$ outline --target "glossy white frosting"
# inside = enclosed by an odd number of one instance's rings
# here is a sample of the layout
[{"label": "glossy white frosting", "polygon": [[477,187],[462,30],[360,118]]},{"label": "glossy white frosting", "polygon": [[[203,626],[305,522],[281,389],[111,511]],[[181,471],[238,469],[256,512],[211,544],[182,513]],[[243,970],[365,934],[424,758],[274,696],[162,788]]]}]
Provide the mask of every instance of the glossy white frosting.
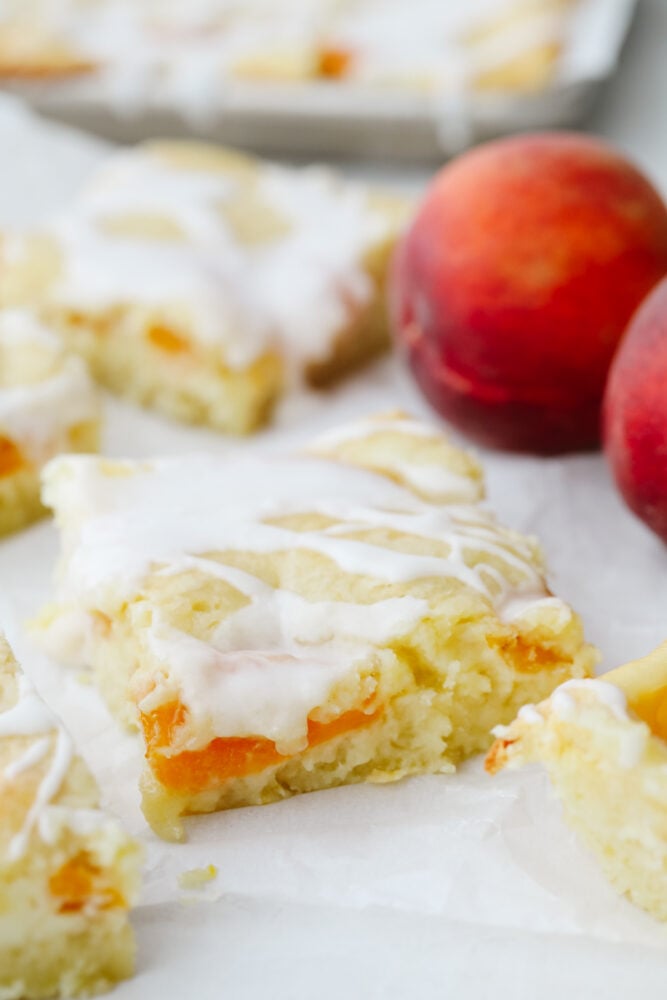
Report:
[{"label": "glossy white frosting", "polygon": [[0,314],[0,352],[11,363],[11,352],[32,349],[39,354],[39,364],[44,366],[43,377],[16,384],[0,384],[0,434],[8,437],[17,444],[29,459],[39,464],[67,444],[69,430],[76,425],[99,419],[99,400],[84,362],[78,357],[66,356],[57,338],[47,329],[39,324],[26,312],[13,310]]},{"label": "glossy white frosting", "polygon": [[[615,733],[615,752],[618,766],[624,769],[631,769],[637,766],[643,758],[649,738],[649,734],[646,727],[638,724],[627,725],[634,720],[629,712],[626,695],[620,688],[602,679],[571,680],[560,686],[552,695],[551,704],[552,710],[559,719],[568,722],[579,722],[582,718],[577,695],[582,693],[592,698],[610,712],[614,719],[626,725],[619,727]],[[583,723],[594,728],[597,724],[594,720],[584,716]]]},{"label": "glossy white frosting", "polygon": [[[315,708],[326,704],[337,683],[353,675],[359,660],[368,656],[370,646],[383,646],[394,637],[410,630],[428,611],[428,603],[411,597],[383,600],[370,605],[328,601],[311,602],[289,591],[272,589],[253,576],[233,568],[192,558],[180,568],[197,568],[220,577],[250,598],[250,603],[220,623],[209,643],[161,624],[158,613],[148,633],[148,646],[161,664],[169,666],[166,678],[157,677],[157,687],[139,706],[144,712],[168,698],[168,692],[175,692],[201,726],[220,737],[241,737],[259,734],[275,742],[279,751],[287,754],[301,751],[306,745],[308,717]],[[370,677],[362,684],[363,701],[375,694],[376,682]]]},{"label": "glossy white frosting", "polygon": [[[525,540],[499,527],[493,514],[481,505],[434,505],[418,499],[411,491],[384,476],[363,469],[312,457],[258,457],[231,450],[226,457],[191,455],[123,466],[129,474],[107,475],[104,462],[91,457],[67,456],[50,462],[45,475],[44,502],[53,507],[62,527],[67,560],[63,591],[74,598],[95,600],[111,584],[128,591],[137,586],[152,565],[173,564],[184,556],[231,549],[267,552],[304,548],[329,557],[344,571],[396,584],[429,576],[451,578],[476,589],[499,608],[516,593],[547,594],[541,574],[531,561],[532,552]],[[450,546],[448,557],[405,553],[347,536],[369,528],[383,528],[435,540]],[[315,512],[340,522],[319,531],[298,532],[266,521],[302,512]],[[521,575],[521,583],[515,588],[501,572],[485,560],[470,566],[465,557],[469,552],[495,556]]]},{"label": "glossy white frosting", "polygon": [[[0,711],[0,741],[17,737],[35,738],[28,743],[24,753],[10,763],[0,775],[0,796],[12,794],[12,784],[20,782],[27,772],[47,761],[46,770],[37,787],[34,799],[19,830],[10,841],[6,853],[6,860],[11,863],[17,861],[25,854],[32,834],[35,830],[44,841],[52,842],[54,829],[50,814],[52,808],[57,808],[60,824],[77,830],[81,812],[90,812],[53,805],[53,801],[59,793],[73,760],[74,750],[71,739],[61,724],[39,696],[24,674],[17,672],[16,677],[18,696],[15,704],[4,711]],[[99,822],[103,821],[102,814],[98,814]]]},{"label": "glossy white frosting", "polygon": [[575,697],[578,692],[590,693],[600,703],[610,710],[616,718],[626,722],[629,718],[627,703],[627,699],[623,691],[615,685],[600,679],[574,679],[564,683],[556,689],[551,698],[551,705],[553,712],[561,718],[568,721],[573,718],[577,710]]},{"label": "glossy white frosting", "polygon": [[[66,626],[56,621],[50,635],[50,648],[63,659],[72,659],[72,649],[87,647],[89,636],[81,610],[108,609],[139,594],[149,571],[173,575],[193,570],[226,581],[248,598],[247,604],[222,622],[206,643],[167,627],[157,606],[144,638],[159,664],[157,686],[144,708],[178,693],[205,731],[226,735],[266,735],[282,747],[302,744],[311,710],[323,705],[339,683],[356,675],[359,663],[428,617],[428,603],[407,595],[370,604],[306,600],[290,591],[288,562],[282,588],[276,589],[211,557],[210,553],[240,550],[261,553],[308,551],[326,556],[344,572],[391,585],[428,577],[442,579],[444,591],[464,584],[488,602],[489,612],[503,615],[505,606],[522,597],[526,612],[549,595],[530,542],[502,528],[482,503],[430,503],[385,475],[341,463],[334,455],[257,456],[233,448],[224,456],[191,455],[142,463],[110,463],[90,458],[67,457],[50,463],[45,475],[44,499],[55,511],[62,534],[63,551],[58,596]],[[355,537],[367,530],[405,534],[446,545],[446,554],[411,554]],[[299,531],[268,521],[303,513],[318,514],[333,522],[317,530]],[[564,616],[573,614],[563,603],[548,599]],[[359,428],[339,434],[342,441],[363,433]],[[411,422],[396,421],[395,429],[410,432]],[[331,434],[321,445],[332,448]],[[432,433],[420,425],[416,434]]]},{"label": "glossy white frosting", "polygon": [[[473,476],[454,471],[443,463],[427,463],[410,460],[402,456],[394,462],[386,453],[382,455],[382,468],[388,473],[394,473],[408,485],[423,495],[434,500],[446,498],[450,502],[466,503],[481,500],[483,493],[482,482]],[[437,428],[415,420],[390,416],[385,418],[367,419],[323,434],[318,440],[318,450],[324,453],[347,443],[365,440],[385,433],[400,434],[437,441],[442,439]]]}]

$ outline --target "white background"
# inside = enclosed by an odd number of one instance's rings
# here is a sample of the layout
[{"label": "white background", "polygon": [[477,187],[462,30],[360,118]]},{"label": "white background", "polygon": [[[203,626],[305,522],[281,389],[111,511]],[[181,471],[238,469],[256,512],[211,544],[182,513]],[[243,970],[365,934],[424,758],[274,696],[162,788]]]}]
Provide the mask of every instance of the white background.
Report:
[{"label": "white background", "polygon": [[[46,599],[57,540],[46,523],[0,546],[0,618],[37,683],[75,731],[82,750],[101,781],[106,800],[149,845],[145,895],[135,917],[140,951],[138,977],[116,990],[117,1000],[152,1000],[181,997],[280,1000],[359,998],[556,998],[567,994],[587,1000],[663,996],[667,989],[667,932],[615,896],[564,825],[541,773],[486,778],[475,761],[453,777],[426,777],[389,787],[341,789],[276,805],[192,820],[187,846],[167,846],[148,836],[138,810],[136,784],[141,754],[131,738],[119,735],[93,691],[48,663],[32,648],[19,623]],[[602,648],[605,669],[646,652],[667,635],[667,550],[622,508],[600,456],[540,460],[484,454],[492,503],[508,524],[540,536],[550,561],[552,587],[582,612],[590,639]],[[667,191],[667,2],[644,0],[620,68],[589,124],[594,130],[615,140]],[[29,122],[11,105],[0,107],[0,224],[30,220],[65,199],[100,156],[99,144]],[[283,408],[278,429],[259,437],[252,447],[271,447],[354,414],[400,406],[427,413],[404,373],[385,361],[370,373],[329,396],[297,400]],[[174,426],[114,402],[108,405],[108,452],[135,455],[224,445],[215,436]],[[176,885],[179,871],[210,862],[219,866],[219,877],[194,901]],[[363,173],[415,189],[426,181],[428,173],[414,170],[397,174],[365,168]]]}]

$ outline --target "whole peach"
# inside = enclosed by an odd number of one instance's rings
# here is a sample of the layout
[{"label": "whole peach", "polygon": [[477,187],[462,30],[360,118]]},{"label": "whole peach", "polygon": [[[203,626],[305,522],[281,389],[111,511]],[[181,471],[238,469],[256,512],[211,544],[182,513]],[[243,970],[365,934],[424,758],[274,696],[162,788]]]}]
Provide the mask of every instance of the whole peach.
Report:
[{"label": "whole peach", "polygon": [[603,426],[605,451],[621,492],[631,509],[667,543],[667,278],[651,293],[634,317],[612,364],[603,404]]},{"label": "whole peach", "polygon": [[394,324],[419,384],[437,411],[470,436],[485,445],[546,454],[595,447],[599,442],[600,407],[608,366],[635,307],[667,271],[667,208],[647,179],[616,151],[597,139],[569,133],[542,133],[491,142],[459,157],[438,174],[396,253],[391,293]]}]

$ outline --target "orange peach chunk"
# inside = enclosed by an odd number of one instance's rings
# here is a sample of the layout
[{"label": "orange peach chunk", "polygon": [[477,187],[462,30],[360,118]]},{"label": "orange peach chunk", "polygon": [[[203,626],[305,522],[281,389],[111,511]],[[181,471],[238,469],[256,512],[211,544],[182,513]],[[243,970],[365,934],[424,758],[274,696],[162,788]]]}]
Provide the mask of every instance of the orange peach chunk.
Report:
[{"label": "orange peach chunk", "polygon": [[58,902],[59,913],[75,913],[92,903],[97,910],[106,910],[127,905],[116,889],[100,884],[101,870],[91,860],[85,852],[77,855],[69,860],[52,875],[49,881],[49,890]]},{"label": "orange peach chunk", "polygon": [[[263,737],[216,738],[201,750],[185,751],[172,756],[165,755],[164,751],[170,747],[174,732],[187,720],[187,710],[179,702],[170,702],[141,717],[146,745],[146,756],[153,772],[160,783],[176,793],[195,793],[210,788],[234,778],[249,776],[286,761],[289,757],[278,752],[275,743]],[[369,713],[361,709],[346,712],[331,722],[324,723],[308,720],[308,747],[312,748],[344,733],[367,726],[378,718],[379,711]]]}]

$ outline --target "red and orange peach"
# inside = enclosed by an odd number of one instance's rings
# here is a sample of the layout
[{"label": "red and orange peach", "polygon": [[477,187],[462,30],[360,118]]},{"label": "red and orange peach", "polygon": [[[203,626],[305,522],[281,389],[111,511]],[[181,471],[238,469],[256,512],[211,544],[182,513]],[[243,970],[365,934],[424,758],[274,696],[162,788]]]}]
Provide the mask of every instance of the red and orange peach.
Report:
[{"label": "red and orange peach", "polygon": [[396,255],[392,284],[392,309],[395,327],[419,384],[437,411],[476,441],[489,446],[548,454],[590,448],[599,444],[600,405],[610,362],[629,320],[642,299],[667,272],[667,208],[647,179],[620,154],[598,139],[567,133],[547,133],[515,137],[486,144],[458,158],[437,175]]}]

